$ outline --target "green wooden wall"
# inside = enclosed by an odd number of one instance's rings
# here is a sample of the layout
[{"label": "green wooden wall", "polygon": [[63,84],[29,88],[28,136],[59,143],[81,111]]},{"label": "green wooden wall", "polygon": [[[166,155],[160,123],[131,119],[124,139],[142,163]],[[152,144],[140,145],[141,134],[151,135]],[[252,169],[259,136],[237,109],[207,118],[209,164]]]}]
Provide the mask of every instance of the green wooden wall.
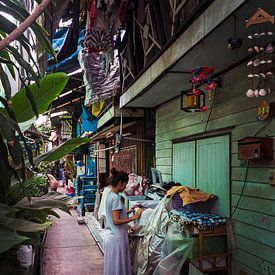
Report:
[{"label": "green wooden wall", "polygon": [[[275,168],[275,156],[273,161],[257,162],[251,163],[248,172],[247,181],[238,207],[233,217],[235,234],[238,248],[233,256],[234,260],[233,264],[234,274],[239,274],[240,269],[250,274],[275,274],[275,187],[269,184],[270,171]],[[251,81],[247,77],[247,68],[245,64],[225,74],[222,78],[222,88],[218,90],[211,116],[206,130],[207,132],[233,126],[231,133],[231,210],[234,211],[244,183],[246,168],[246,163],[238,160],[237,151],[238,140],[247,136],[253,136],[267,122],[259,122],[256,117],[256,106],[261,102],[263,98],[247,98],[245,94],[247,90],[251,85]],[[172,157],[173,153],[172,140],[206,132],[205,131],[206,123],[210,110],[203,113],[186,113],[180,110],[180,97],[156,109],[156,167],[162,171],[164,180],[172,180]],[[266,136],[275,137],[275,119],[263,130],[259,136]],[[275,85],[269,85],[273,92],[263,99],[275,102]],[[211,107],[212,101],[208,101],[207,105]]]}]

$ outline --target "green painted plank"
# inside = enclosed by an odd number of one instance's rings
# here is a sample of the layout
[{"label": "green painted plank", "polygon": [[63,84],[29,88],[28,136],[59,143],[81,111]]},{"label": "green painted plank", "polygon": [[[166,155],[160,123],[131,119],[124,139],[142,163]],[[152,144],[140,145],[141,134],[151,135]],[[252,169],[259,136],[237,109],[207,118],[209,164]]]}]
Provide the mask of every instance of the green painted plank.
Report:
[{"label": "green painted plank", "polygon": [[[156,135],[156,142],[164,141],[182,137],[201,132],[204,132],[206,121],[202,122],[200,121],[200,117],[197,117],[195,113],[194,115],[196,118],[192,122],[187,122],[193,126],[188,126],[184,125],[184,121],[177,127],[181,127],[179,129],[173,125],[168,126],[172,129],[164,133]],[[207,130],[217,130],[217,129],[240,125],[254,121],[256,121],[255,110],[251,109],[244,112],[237,113],[233,114],[214,120],[210,120],[208,124]]]},{"label": "green painted plank", "polygon": [[[171,176],[172,166],[166,166],[156,165],[156,169],[160,170],[162,174],[170,174]],[[171,181],[171,178],[170,179]]]},{"label": "green painted plank", "polygon": [[231,142],[231,154],[238,154],[238,141],[233,141],[235,142]]},{"label": "green painted plank", "polygon": [[169,156],[168,158],[157,158],[156,161],[156,165],[159,166],[167,166],[165,165],[171,166],[172,164],[172,160]]},{"label": "green painted plank", "polygon": [[207,117],[210,111],[209,110],[204,113],[193,113],[193,115],[189,115],[183,118],[177,119],[176,118],[171,121],[165,120],[165,123],[159,125],[158,123],[156,126],[156,135],[160,135],[164,133],[174,131],[174,130],[178,130],[185,127],[191,126],[195,124],[202,123],[201,119],[201,115]]},{"label": "green painted plank", "polygon": [[[243,191],[243,195],[251,197],[261,198],[266,199],[273,200],[275,201],[275,187],[269,184],[252,182],[246,182],[246,184]],[[232,181],[232,188],[231,192],[235,194],[239,194],[241,193],[244,182],[242,181]]]},{"label": "green painted plank", "polygon": [[263,214],[247,210],[239,209],[237,209],[232,218],[233,219],[237,221],[249,224],[253,226],[255,226],[271,231],[275,232],[275,217],[265,214]]},{"label": "green painted plank", "polygon": [[[272,215],[270,216],[275,216],[275,204],[273,200],[269,200],[258,198],[257,198],[242,196],[240,200],[239,206],[238,208],[254,211],[265,214]],[[232,195],[232,206],[235,207],[239,198],[239,195],[233,194]]]},{"label": "green painted plank", "polygon": [[[211,120],[220,118],[237,113],[243,112],[250,109],[254,109],[254,116],[256,119],[256,108],[262,100],[260,97],[247,98],[245,93],[249,85],[246,86],[242,95],[237,97],[233,95],[229,95],[232,97],[224,100],[224,95],[217,96],[215,100],[215,105],[212,111],[211,116]],[[164,130],[169,131],[170,127],[178,128],[183,125],[186,126],[192,125],[193,121],[197,121],[203,113],[194,113],[185,115],[177,112],[169,111],[165,114],[161,118],[157,119],[156,128],[157,129],[156,133],[159,134],[163,133]],[[179,98],[177,102],[170,105],[172,110],[179,108],[180,100]],[[271,95],[269,99],[271,101],[275,101],[275,95]],[[210,109],[212,105],[211,101],[206,101],[208,102],[207,107]],[[208,111],[204,113],[203,112],[204,117],[208,117],[210,111]],[[222,98],[223,102],[217,102],[219,98]],[[263,125],[265,123],[258,121],[259,124]]]},{"label": "green painted plank", "polygon": [[196,174],[196,187],[204,191],[205,192],[217,195],[217,199],[215,202],[215,212],[225,216],[229,216],[230,208],[230,200],[229,196],[230,192],[229,181],[229,136],[219,136],[221,137],[216,137],[199,140],[197,141]]},{"label": "green painted plank", "polygon": [[161,157],[165,158],[170,157],[171,159],[172,155],[172,147],[171,149],[167,149],[159,150],[155,152],[156,154],[156,158],[161,158]]},{"label": "green painted plank", "polygon": [[240,127],[236,127],[232,132],[232,141],[237,141],[247,136],[254,136],[262,127],[263,129],[260,134],[260,136],[275,136],[275,118],[267,127],[263,128],[263,127],[266,123],[266,121],[256,121],[251,123],[245,124]]},{"label": "green painted plank", "polygon": [[[269,181],[270,172],[270,168],[263,168],[253,167],[249,167],[248,170],[247,177],[247,181],[253,182],[264,183],[268,183]],[[239,181],[244,181],[246,173],[246,167],[232,167],[232,172],[231,176],[232,180]]]},{"label": "green painted plank", "polygon": [[[234,233],[238,235],[243,236],[249,239],[259,243],[270,247],[273,248],[275,254],[275,232],[269,231],[262,228],[257,227],[243,223],[238,221],[234,221],[233,223]],[[275,257],[274,260],[275,262]]]},{"label": "green painted plank", "polygon": [[[233,261],[235,258],[238,262],[236,263],[240,266],[237,267],[237,269],[233,263],[234,272],[236,272],[232,274],[240,274],[238,273],[242,270],[248,272],[253,272],[253,275],[256,274],[261,274],[261,267],[263,266],[272,265],[272,263],[268,262],[261,258],[257,256],[251,254],[241,249],[237,249],[237,251],[232,255]],[[248,270],[250,269],[252,269],[253,270]]]},{"label": "green painted plank", "polygon": [[172,172],[173,178],[172,176],[173,181],[177,182],[190,187],[195,187],[195,150],[196,144],[193,140],[189,142],[179,143],[173,145],[173,163]]},{"label": "green painted plank", "polygon": [[179,109],[181,108],[172,108],[172,106],[177,105],[179,101],[178,101],[180,97],[178,97],[170,101],[169,102],[164,104],[156,109],[156,120],[160,120],[163,116],[167,116],[169,113],[174,116],[174,115],[183,114],[183,112]]},{"label": "green painted plank", "polygon": [[238,85],[240,81],[245,80],[243,79],[247,80],[247,68],[246,64],[243,64],[231,70],[224,75],[223,74],[222,81],[222,86],[225,87],[231,87],[235,85]]},{"label": "green painted plank", "polygon": [[[273,153],[273,160],[271,161],[262,160],[254,161],[250,161],[249,167],[269,168],[274,168],[275,166],[275,150]],[[233,153],[231,156],[231,161],[232,167],[246,167],[247,163],[247,161],[243,160],[239,160],[238,157],[238,153]]]},{"label": "green painted plank", "polygon": [[196,134],[204,132],[205,127],[206,123],[201,123],[194,125],[180,129],[181,130],[176,130],[172,132],[166,133],[160,135],[156,135],[156,142],[169,141],[174,140],[172,139],[180,138]]},{"label": "green painted plank", "polygon": [[163,181],[167,182],[171,181],[172,175],[171,173],[165,174],[167,173],[162,173],[162,175]]},{"label": "green painted plank", "polygon": [[166,141],[162,142],[156,143],[156,147],[155,145],[156,151],[164,149],[172,149],[172,141]]},{"label": "green painted plank", "polygon": [[236,240],[238,247],[245,251],[246,251],[259,258],[264,260],[265,261],[269,262],[274,265],[275,263],[275,249],[272,248],[261,244],[257,242],[253,241],[241,236],[236,236]]}]

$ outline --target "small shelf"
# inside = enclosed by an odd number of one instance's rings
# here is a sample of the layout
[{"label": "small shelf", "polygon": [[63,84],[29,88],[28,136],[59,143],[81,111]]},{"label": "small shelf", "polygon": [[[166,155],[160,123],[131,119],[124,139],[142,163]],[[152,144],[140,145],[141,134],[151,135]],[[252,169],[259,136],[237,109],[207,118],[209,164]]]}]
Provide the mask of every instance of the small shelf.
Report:
[{"label": "small shelf", "polygon": [[226,229],[226,225],[224,224],[225,225],[220,225],[216,226],[213,230],[204,230],[200,229],[196,226],[192,225],[191,228],[191,234],[195,236],[199,235],[200,233],[204,235],[205,236],[209,237],[214,236],[222,236],[227,235]]},{"label": "small shelf", "polygon": [[223,271],[227,270],[227,267],[225,263],[225,266],[218,267],[212,268],[214,267],[207,267],[207,264],[203,265],[201,269],[200,270],[199,263],[199,259],[193,259],[191,262],[192,266],[193,265],[202,272],[206,272],[219,271]]},{"label": "small shelf", "polygon": [[221,236],[227,239],[226,224],[222,224],[217,226],[211,230],[204,230],[200,229],[195,226],[191,226],[191,233],[199,239],[199,258],[194,259],[190,262],[202,272],[222,271],[227,270],[227,275],[231,275],[231,254],[227,250],[220,253],[211,254],[203,255],[204,247],[204,242],[205,238],[213,237],[217,237]]}]

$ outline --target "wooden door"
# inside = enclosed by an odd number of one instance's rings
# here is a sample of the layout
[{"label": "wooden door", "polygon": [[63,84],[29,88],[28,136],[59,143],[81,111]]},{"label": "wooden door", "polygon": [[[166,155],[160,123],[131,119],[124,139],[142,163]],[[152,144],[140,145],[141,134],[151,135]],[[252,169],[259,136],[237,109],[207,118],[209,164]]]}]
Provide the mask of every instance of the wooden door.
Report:
[{"label": "wooden door", "polygon": [[179,143],[173,145],[173,181],[177,182],[190,187],[195,187],[195,141],[191,141],[189,142]]},{"label": "wooden door", "polygon": [[184,185],[194,188],[198,188],[207,193],[211,193],[217,195],[218,199],[216,201],[213,212],[223,215],[229,216],[230,212],[230,177],[229,172],[230,168],[229,155],[230,152],[229,147],[229,135],[203,139],[194,141],[179,143],[173,145],[173,181],[178,182]]},{"label": "wooden door", "polygon": [[208,193],[212,193],[218,196],[218,199],[215,204],[215,208],[216,212],[222,215],[229,216],[230,212],[230,189],[229,166],[229,135],[204,139],[197,141],[196,164],[196,187]]}]

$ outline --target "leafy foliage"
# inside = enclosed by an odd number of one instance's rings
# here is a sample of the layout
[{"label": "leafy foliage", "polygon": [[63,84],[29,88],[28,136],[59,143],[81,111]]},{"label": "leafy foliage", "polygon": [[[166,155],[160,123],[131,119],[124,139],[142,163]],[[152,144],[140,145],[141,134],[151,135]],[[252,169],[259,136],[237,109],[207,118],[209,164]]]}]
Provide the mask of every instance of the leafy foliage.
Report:
[{"label": "leafy foliage", "polygon": [[20,235],[15,231],[0,224],[0,254],[10,249],[15,246],[20,244],[28,240],[30,240],[28,237]]},{"label": "leafy foliage", "polygon": [[[37,106],[38,112],[40,115],[46,112],[51,102],[57,97],[58,97],[65,87],[68,81],[68,76],[64,73],[54,73],[45,76],[42,79],[38,87],[36,83],[29,86],[28,87],[32,94],[35,102]],[[28,120],[34,117],[34,114],[28,100],[26,87],[24,87],[11,99],[12,103],[12,109],[16,118],[17,122],[23,122]]]},{"label": "leafy foliage", "polygon": [[14,246],[23,242],[30,243],[34,243],[34,238],[29,237],[33,235],[32,233],[43,231],[53,224],[51,221],[47,221],[47,217],[51,215],[56,217],[60,217],[52,208],[58,208],[70,214],[66,205],[68,198],[60,193],[52,192],[41,197],[33,197],[29,199],[25,198],[21,199],[15,206],[9,206],[5,204],[0,204],[0,254],[3,252],[8,250]]},{"label": "leafy foliage", "polygon": [[[24,185],[26,190],[30,197],[39,197],[45,195],[48,191],[48,182],[46,177],[45,174],[37,174],[33,176],[29,178],[28,177]],[[15,204],[19,201],[24,198],[24,193],[22,193],[22,188],[18,182],[16,182],[11,186],[8,197],[9,204]]]},{"label": "leafy foliage", "polygon": [[58,160],[62,158],[72,151],[80,146],[89,142],[90,142],[90,139],[88,138],[74,138],[67,141],[59,146],[56,147],[50,151],[43,154],[39,156],[35,159],[35,162],[38,163],[42,161],[54,161]]},{"label": "leafy foliage", "polygon": [[[57,208],[69,213],[66,205],[67,201],[67,197],[59,193],[52,193],[46,194],[44,189],[47,185],[44,178],[37,176],[31,179],[27,178],[23,148],[19,142],[23,142],[24,148],[28,154],[29,165],[34,166],[32,154],[20,129],[17,122],[25,122],[46,111],[52,101],[61,93],[68,81],[68,76],[62,72],[41,77],[36,63],[34,59],[34,43],[35,39],[41,50],[51,55],[55,55],[54,51],[47,37],[48,35],[44,28],[34,21],[31,27],[35,37],[34,39],[32,32],[27,31],[20,35],[17,40],[28,56],[28,61],[25,60],[15,45],[9,45],[0,52],[0,80],[5,92],[5,98],[0,97],[0,105],[5,107],[0,108],[0,224],[0,254],[22,243],[34,243],[39,240],[39,232],[48,228],[52,223],[47,220],[49,214],[58,217],[60,216],[52,209]],[[9,19],[12,18],[20,22],[25,21],[30,15],[19,0],[0,0],[0,41],[18,27]],[[11,89],[10,76],[15,79],[18,77],[21,81],[23,87],[13,98],[11,95]],[[29,85],[32,80],[36,83]]]}]

